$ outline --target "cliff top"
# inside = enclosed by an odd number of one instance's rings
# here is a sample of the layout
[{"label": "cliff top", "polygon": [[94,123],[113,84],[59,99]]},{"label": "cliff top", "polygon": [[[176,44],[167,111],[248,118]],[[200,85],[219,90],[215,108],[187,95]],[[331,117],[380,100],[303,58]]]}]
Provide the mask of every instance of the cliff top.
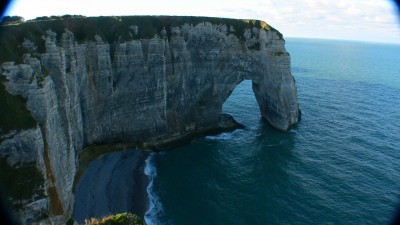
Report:
[{"label": "cliff top", "polygon": [[187,23],[193,25],[205,22],[210,22],[211,24],[226,25],[228,32],[236,35],[239,39],[243,39],[244,29],[256,27],[262,29],[275,31],[281,36],[279,32],[264,21],[247,19],[234,19],[210,17],[174,16],[112,16],[88,17],[76,15],[66,15],[62,16],[40,17],[35,19],[26,21],[21,17],[5,17],[0,24],[0,41],[2,44],[0,47],[0,62],[21,60],[21,56],[26,50],[20,45],[26,38],[34,43],[39,53],[45,52],[45,43],[44,38],[46,31],[51,30],[57,34],[58,41],[66,28],[74,33],[75,40],[80,43],[87,41],[95,40],[95,35],[99,35],[103,40],[109,43],[113,43],[117,41],[127,41],[135,39],[145,39],[164,36],[170,38],[173,34],[171,27],[175,27],[183,25]]}]

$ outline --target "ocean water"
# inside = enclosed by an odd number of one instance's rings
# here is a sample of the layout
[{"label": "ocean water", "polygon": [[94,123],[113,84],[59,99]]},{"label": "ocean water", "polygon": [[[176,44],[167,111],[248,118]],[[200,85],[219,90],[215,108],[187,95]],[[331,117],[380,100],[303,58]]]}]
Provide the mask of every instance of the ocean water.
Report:
[{"label": "ocean water", "polygon": [[400,204],[400,45],[391,45],[342,41],[287,38],[286,47],[292,58],[292,72],[297,82],[299,103],[302,111],[302,120],[291,132],[280,132],[273,129],[261,118],[258,106],[251,88],[251,81],[244,81],[237,87],[224,105],[223,111],[234,116],[236,120],[244,124],[246,129],[218,135],[198,138],[188,145],[158,153],[152,153],[146,162],[146,170],[150,180],[148,191],[150,198],[150,207],[145,216],[149,224],[197,225],[202,224],[389,224]]}]

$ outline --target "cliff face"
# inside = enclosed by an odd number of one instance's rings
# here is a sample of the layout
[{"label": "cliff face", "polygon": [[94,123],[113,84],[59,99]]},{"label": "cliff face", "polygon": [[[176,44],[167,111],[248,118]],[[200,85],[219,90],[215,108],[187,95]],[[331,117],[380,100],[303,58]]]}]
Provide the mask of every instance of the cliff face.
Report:
[{"label": "cliff face", "polygon": [[[5,62],[1,64],[1,73],[9,80],[5,83],[7,91],[14,95],[21,95],[27,99],[27,106],[38,123],[38,128],[9,138],[1,143],[2,155],[10,163],[13,157],[8,157],[5,152],[9,152],[7,141],[23,142],[24,138],[16,138],[24,135],[37,141],[35,145],[26,145],[24,151],[34,155],[38,166],[45,179],[43,186],[46,200],[41,207],[54,219],[56,215],[71,216],[74,198],[72,188],[78,166],[78,157],[83,148],[92,144],[122,142],[135,143],[140,146],[157,146],[183,138],[194,133],[220,128],[222,105],[236,86],[244,79],[252,80],[254,93],[258,102],[262,116],[273,126],[281,130],[287,130],[298,121],[299,112],[295,82],[290,71],[290,57],[284,47],[284,41],[279,33],[267,25],[243,29],[243,35],[238,38],[234,26],[221,23],[215,24],[208,22],[193,23],[185,22],[180,25],[163,28],[153,38],[124,40],[110,43],[99,35],[95,35],[93,41],[78,42],[74,33],[67,29],[60,35],[50,30],[45,33],[45,53],[37,53],[35,44],[27,36],[21,46],[32,50],[23,56],[23,63]],[[140,25],[132,24],[131,31],[136,33],[143,29]]]}]

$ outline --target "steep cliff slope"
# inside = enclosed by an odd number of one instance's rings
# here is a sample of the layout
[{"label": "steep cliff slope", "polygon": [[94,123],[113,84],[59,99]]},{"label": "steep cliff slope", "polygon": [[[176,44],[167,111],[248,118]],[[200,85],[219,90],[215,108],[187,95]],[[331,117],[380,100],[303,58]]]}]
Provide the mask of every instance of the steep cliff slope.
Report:
[{"label": "steep cliff slope", "polygon": [[[40,193],[12,201],[20,203],[20,213],[24,221],[37,220],[47,215],[54,221],[62,221],[71,216],[74,198],[72,190],[79,163],[79,156],[83,148],[94,144],[123,143],[144,147],[157,147],[207,131],[229,128],[230,118],[221,115],[222,105],[236,86],[244,79],[252,80],[253,88],[262,116],[273,126],[281,130],[287,130],[298,122],[299,112],[295,82],[290,71],[290,56],[285,50],[282,35],[263,21],[191,17],[154,17],[133,16],[129,17],[69,18],[50,18],[15,24],[2,24],[1,29],[1,75],[6,78],[5,85],[8,94],[25,97],[29,112],[21,116],[27,118],[33,117],[37,123],[1,129],[0,155],[7,165],[17,168],[21,165],[35,165],[43,178],[33,185]],[[27,157],[17,158],[25,153]],[[6,102],[7,107],[13,103]],[[19,99],[22,105],[24,100]]]}]

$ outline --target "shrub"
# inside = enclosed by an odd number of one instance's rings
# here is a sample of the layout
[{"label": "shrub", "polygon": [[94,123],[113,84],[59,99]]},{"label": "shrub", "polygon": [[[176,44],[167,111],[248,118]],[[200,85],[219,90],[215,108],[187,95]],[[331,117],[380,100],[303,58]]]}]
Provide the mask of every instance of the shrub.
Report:
[{"label": "shrub", "polygon": [[[209,22],[213,24],[224,24],[228,27],[235,28],[229,32],[235,35],[243,41],[243,36],[244,30],[255,27],[261,29],[275,31],[281,39],[283,35],[263,21],[255,20],[244,20],[223,18],[209,17],[175,16],[131,16],[113,17],[109,16],[91,17],[85,17],[77,15],[63,15],[65,16],[37,17],[36,19],[27,21],[16,25],[5,26],[5,25],[0,26],[0,32],[1,40],[0,51],[2,54],[0,57],[0,62],[8,61],[16,61],[15,58],[21,56],[24,50],[20,47],[25,38],[33,41],[38,48],[39,53],[44,53],[44,41],[42,37],[46,34],[46,31],[51,30],[57,34],[57,40],[59,40],[63,32],[67,29],[74,33],[75,40],[81,43],[88,40],[94,40],[94,36],[98,35],[105,41],[111,44],[122,41],[128,41],[134,39],[145,39],[152,38],[156,35],[160,37],[164,26],[167,32],[167,38],[171,38],[171,27],[180,26],[186,23],[194,25],[205,22]],[[130,26],[138,26],[138,34],[132,35]],[[19,17],[13,20],[18,20]]]},{"label": "shrub", "polygon": [[97,219],[93,218],[89,220],[85,221],[85,225],[146,225],[146,223],[140,218],[137,215],[129,213],[123,213],[119,214],[105,217],[101,219]]},{"label": "shrub", "polygon": [[24,22],[24,18],[19,16],[5,16],[1,19],[1,23],[3,24],[14,23],[19,23]]},{"label": "shrub", "polygon": [[4,76],[0,76],[0,131],[0,135],[5,134],[12,130],[25,129],[33,128],[37,124],[33,117],[31,113],[26,107],[26,99],[20,96],[14,96],[7,92],[3,83],[5,80]]}]

